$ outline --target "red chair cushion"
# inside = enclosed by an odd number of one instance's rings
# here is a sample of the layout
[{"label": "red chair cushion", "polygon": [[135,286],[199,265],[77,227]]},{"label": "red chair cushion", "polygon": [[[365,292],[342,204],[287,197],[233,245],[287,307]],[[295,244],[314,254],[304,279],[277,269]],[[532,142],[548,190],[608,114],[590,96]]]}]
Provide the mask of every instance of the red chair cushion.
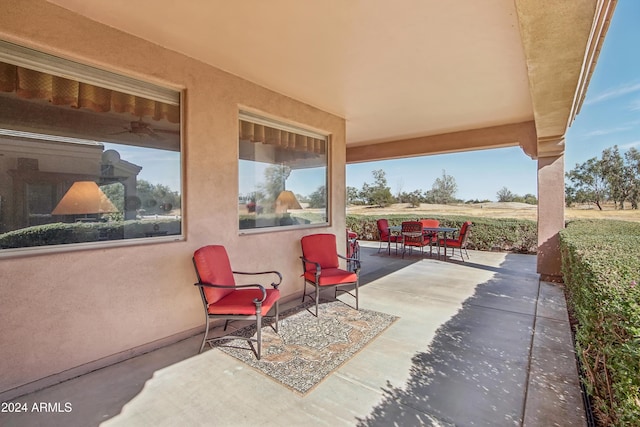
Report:
[{"label": "red chair cushion", "polygon": [[[469,221],[464,222],[456,239],[446,239],[447,246],[454,247],[461,247],[465,239],[468,228],[472,223]],[[439,241],[439,245],[444,245],[444,239],[440,238]]]},{"label": "red chair cushion", "polygon": [[[301,239],[303,257],[308,260],[319,263],[322,269],[323,273],[325,268],[337,268],[339,265],[339,260],[337,254],[336,238],[334,234],[330,234],[316,234],[305,236]],[[305,263],[305,270],[316,269],[315,264]]]},{"label": "red chair cushion", "polygon": [[233,286],[235,286],[235,281],[228,256],[224,246],[216,245],[209,245],[198,249],[194,254],[194,262],[200,281],[205,283],[229,286],[229,289],[203,287],[208,304],[213,304],[233,291]]},{"label": "red chair cushion", "polygon": [[[446,243],[447,247],[460,247],[462,242],[460,240],[456,239],[446,239]],[[445,242],[445,240],[441,238],[440,240],[439,238],[439,244],[440,246],[444,246]]]},{"label": "red chair cushion", "polygon": [[[318,285],[321,286],[328,286],[351,283],[355,283],[358,279],[357,274],[353,272],[347,271],[337,268],[321,268],[321,274]],[[315,269],[306,271],[304,275],[305,279],[315,283]]]},{"label": "red chair cushion", "polygon": [[421,219],[420,221],[422,224],[424,228],[435,228],[439,227],[439,220],[431,219]]},{"label": "red chair cushion", "polygon": [[[253,299],[262,299],[262,292],[258,289],[244,289],[234,290],[215,303],[208,306],[208,314],[254,315],[256,312],[256,307]],[[266,298],[262,304],[261,313],[264,317],[273,305],[280,297],[280,291],[277,289],[266,289]]]},{"label": "red chair cushion", "polygon": [[388,240],[389,234],[389,230],[388,220],[386,219],[378,219],[377,222],[377,227],[379,232],[380,240]]}]

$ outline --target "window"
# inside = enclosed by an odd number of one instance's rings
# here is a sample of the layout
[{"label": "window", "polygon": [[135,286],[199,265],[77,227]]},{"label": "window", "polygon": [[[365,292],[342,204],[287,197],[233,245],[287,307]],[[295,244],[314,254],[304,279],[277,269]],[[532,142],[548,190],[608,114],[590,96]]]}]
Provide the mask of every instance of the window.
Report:
[{"label": "window", "polygon": [[90,245],[164,239],[168,235],[171,241],[182,235],[180,92],[160,87],[0,41],[0,181],[0,256],[44,247],[79,248]]},{"label": "window", "polygon": [[299,227],[328,224],[327,164],[328,158],[328,136],[271,120],[246,112],[241,112],[239,124],[239,228],[241,232],[249,230],[261,230],[277,227]]}]

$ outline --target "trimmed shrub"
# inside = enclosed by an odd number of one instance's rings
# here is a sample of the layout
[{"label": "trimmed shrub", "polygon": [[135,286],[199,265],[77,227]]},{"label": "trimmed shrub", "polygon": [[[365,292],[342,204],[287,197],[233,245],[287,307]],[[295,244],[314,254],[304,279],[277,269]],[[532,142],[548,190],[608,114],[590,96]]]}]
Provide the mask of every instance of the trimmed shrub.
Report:
[{"label": "trimmed shrub", "polygon": [[[460,228],[465,221],[470,220],[473,224],[468,235],[468,248],[487,251],[502,251],[531,254],[537,253],[537,225],[535,221],[527,220],[483,218],[479,217],[443,216],[431,216],[427,218],[439,220],[441,226],[448,227]],[[381,216],[348,215],[346,219],[347,227],[356,232],[361,240],[378,241],[379,237],[376,221]],[[389,225],[400,225],[403,221],[416,220],[416,216],[400,215],[390,215],[384,217],[389,220]]]},{"label": "trimmed shrub", "polygon": [[176,219],[161,219],[153,221],[132,220],[126,221],[104,222],[96,222],[54,223],[29,227],[8,232],[0,235],[0,249],[5,249],[56,245],[102,241],[127,239],[141,238],[156,234],[159,230],[167,235],[175,235],[180,233],[181,221]]},{"label": "trimmed shrub", "polygon": [[582,220],[569,223],[560,234],[564,278],[569,309],[574,324],[577,353],[582,365],[583,382],[590,397],[595,415],[602,426],[637,426],[640,421],[640,223],[608,220]]}]

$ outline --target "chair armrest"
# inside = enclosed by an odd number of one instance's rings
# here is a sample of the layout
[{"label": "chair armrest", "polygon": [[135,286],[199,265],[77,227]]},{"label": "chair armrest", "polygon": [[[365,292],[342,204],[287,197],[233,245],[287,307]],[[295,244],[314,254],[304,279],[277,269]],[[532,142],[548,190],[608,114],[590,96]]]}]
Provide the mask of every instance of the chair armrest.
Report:
[{"label": "chair armrest", "polygon": [[354,271],[357,275],[361,267],[360,260],[356,259],[355,257],[349,258],[345,256],[338,254],[337,254],[339,258],[345,260],[349,262],[353,262],[356,264],[355,265]]},{"label": "chair armrest", "polygon": [[248,288],[257,288],[261,291],[262,295],[262,299],[254,299],[253,303],[262,303],[266,298],[266,291],[263,285],[259,284],[250,284],[230,286],[226,285],[220,285],[208,283],[198,282],[193,285],[200,287],[221,288],[231,288],[235,289]]},{"label": "chair armrest", "polygon": [[232,271],[233,274],[246,275],[260,275],[273,274],[277,275],[278,279],[277,283],[272,281],[271,286],[276,289],[278,288],[278,287],[281,283],[283,279],[281,272],[275,271],[251,272],[233,271]]},{"label": "chair armrest", "polygon": [[303,267],[305,263],[308,263],[315,264],[316,268],[316,276],[319,276],[321,271],[321,265],[318,263],[311,260],[307,259],[302,256],[300,256],[300,259],[303,261]]}]

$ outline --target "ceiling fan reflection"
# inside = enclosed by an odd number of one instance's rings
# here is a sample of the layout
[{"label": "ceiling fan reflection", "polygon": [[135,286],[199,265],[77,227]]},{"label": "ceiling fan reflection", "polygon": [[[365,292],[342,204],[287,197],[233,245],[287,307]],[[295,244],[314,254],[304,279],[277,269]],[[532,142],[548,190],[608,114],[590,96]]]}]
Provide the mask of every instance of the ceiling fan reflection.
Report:
[{"label": "ceiling fan reflection", "polygon": [[110,134],[111,135],[116,135],[130,133],[136,135],[141,138],[146,137],[150,137],[156,139],[162,139],[162,136],[158,133],[167,133],[177,135],[179,134],[179,131],[156,129],[152,128],[150,123],[144,122],[141,117],[138,121],[131,121],[128,127],[122,127],[126,130]]}]

